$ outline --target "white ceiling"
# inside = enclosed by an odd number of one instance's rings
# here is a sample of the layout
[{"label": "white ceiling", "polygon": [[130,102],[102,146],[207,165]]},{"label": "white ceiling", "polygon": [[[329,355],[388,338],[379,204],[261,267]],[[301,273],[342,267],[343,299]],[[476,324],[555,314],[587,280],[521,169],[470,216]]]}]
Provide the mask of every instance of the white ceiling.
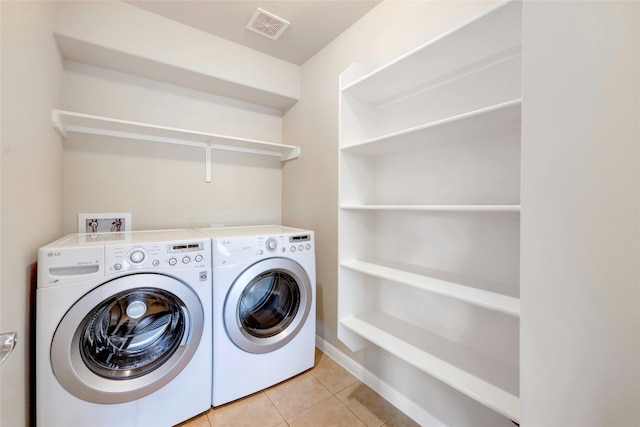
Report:
[{"label": "white ceiling", "polygon": [[[167,1],[131,0],[125,2],[151,12],[283,60],[300,65],[313,56],[379,3],[382,0],[292,0],[270,1],[235,0],[169,0]],[[272,40],[245,28],[257,7],[292,23],[277,40]]]}]

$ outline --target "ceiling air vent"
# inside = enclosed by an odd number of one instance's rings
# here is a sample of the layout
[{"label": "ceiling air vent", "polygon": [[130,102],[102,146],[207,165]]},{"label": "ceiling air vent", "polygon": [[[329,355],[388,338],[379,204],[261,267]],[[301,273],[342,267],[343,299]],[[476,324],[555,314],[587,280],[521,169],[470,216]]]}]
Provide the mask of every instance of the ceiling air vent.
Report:
[{"label": "ceiling air vent", "polygon": [[275,40],[283,33],[290,24],[289,22],[285,20],[258,8],[254,13],[246,27],[246,28],[269,38]]}]

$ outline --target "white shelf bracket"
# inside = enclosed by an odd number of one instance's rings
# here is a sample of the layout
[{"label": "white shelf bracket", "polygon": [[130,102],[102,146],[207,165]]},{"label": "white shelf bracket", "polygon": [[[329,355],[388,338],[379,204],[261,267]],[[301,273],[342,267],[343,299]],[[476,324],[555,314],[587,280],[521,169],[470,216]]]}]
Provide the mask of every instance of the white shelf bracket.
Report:
[{"label": "white shelf bracket", "polygon": [[52,123],[55,131],[62,137],[66,139],[68,136],[63,124],[60,118],[60,114],[58,110],[53,110],[52,113]]},{"label": "white shelf bracket", "polygon": [[288,154],[286,153],[282,155],[281,160],[282,162],[287,161],[299,158],[301,154],[301,147],[294,147]]},{"label": "white shelf bracket", "polygon": [[206,143],[205,148],[205,182],[207,183],[211,183],[212,167],[212,140],[211,140]]}]

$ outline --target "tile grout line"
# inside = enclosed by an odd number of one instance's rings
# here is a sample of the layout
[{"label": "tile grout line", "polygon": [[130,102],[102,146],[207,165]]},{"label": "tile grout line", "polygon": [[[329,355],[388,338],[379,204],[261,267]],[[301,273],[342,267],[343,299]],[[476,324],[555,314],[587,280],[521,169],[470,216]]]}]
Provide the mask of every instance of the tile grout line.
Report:
[{"label": "tile grout line", "polygon": [[285,418],[285,423],[286,421],[288,425],[288,421],[301,414],[306,411],[307,411],[321,403],[332,397],[335,397],[333,393],[327,387],[323,382],[312,374],[313,369],[317,366],[313,365],[315,366],[304,373],[310,373],[308,374],[317,381],[329,394],[329,396],[315,403],[309,407],[304,409],[293,415],[289,418],[290,419]]},{"label": "tile grout line", "polygon": [[[366,427],[369,427],[365,421],[366,420],[363,420],[352,410],[343,402],[338,398],[336,396],[336,400],[352,414]],[[383,426],[381,425],[382,426],[377,426],[379,427]]]},{"label": "tile grout line", "polygon": [[302,410],[288,418],[285,418],[275,404],[269,397],[265,390],[265,393],[270,401],[285,421],[288,427],[290,425],[289,421],[295,417],[315,407],[329,399],[333,397],[338,403],[346,408],[350,412],[360,421],[366,426],[366,423],[362,420],[341,401],[336,395],[349,387],[346,387],[334,393],[327,386],[321,379],[316,376],[313,372],[318,365],[314,363],[314,366],[306,372],[313,378],[328,392],[329,396],[317,402],[311,406]]},{"label": "tile grout line", "polygon": [[[348,410],[352,414],[365,426],[368,427],[364,419],[363,420],[344,403],[337,395],[351,386],[351,385],[345,387],[335,392],[335,393],[328,389],[326,385],[322,382],[323,381],[312,373],[316,366],[310,370],[310,374],[321,384],[328,390],[332,397],[334,397],[338,403]],[[318,402],[315,406],[322,402]],[[323,403],[326,399],[322,400]],[[383,424],[377,427],[381,427],[384,423]]]},{"label": "tile grout line", "polygon": [[269,396],[266,392],[268,389],[268,388],[261,392],[266,396],[266,397],[284,421],[284,423],[288,426],[290,425],[284,415],[281,412],[275,403]]}]

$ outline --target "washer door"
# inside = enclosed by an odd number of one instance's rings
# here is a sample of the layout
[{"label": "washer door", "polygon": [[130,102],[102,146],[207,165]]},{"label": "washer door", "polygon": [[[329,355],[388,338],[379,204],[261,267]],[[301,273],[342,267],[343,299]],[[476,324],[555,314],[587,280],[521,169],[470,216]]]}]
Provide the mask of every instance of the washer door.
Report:
[{"label": "washer door", "polygon": [[224,307],[224,321],[227,334],[236,346],[250,353],[267,353],[282,347],[292,340],[303,327],[308,316],[312,305],[312,286],[308,275],[299,264],[289,258],[269,258],[252,265],[241,273],[236,279],[228,292]]},{"label": "washer door", "polygon": [[72,306],[60,322],[53,337],[50,356],[55,376],[65,389],[80,399],[96,403],[109,404],[133,401],[150,394],[161,388],[177,376],[188,363],[197,349],[202,336],[204,317],[203,305],[194,291],[186,284],[174,278],[160,274],[142,273],[122,277],[109,281],[87,293]]}]

